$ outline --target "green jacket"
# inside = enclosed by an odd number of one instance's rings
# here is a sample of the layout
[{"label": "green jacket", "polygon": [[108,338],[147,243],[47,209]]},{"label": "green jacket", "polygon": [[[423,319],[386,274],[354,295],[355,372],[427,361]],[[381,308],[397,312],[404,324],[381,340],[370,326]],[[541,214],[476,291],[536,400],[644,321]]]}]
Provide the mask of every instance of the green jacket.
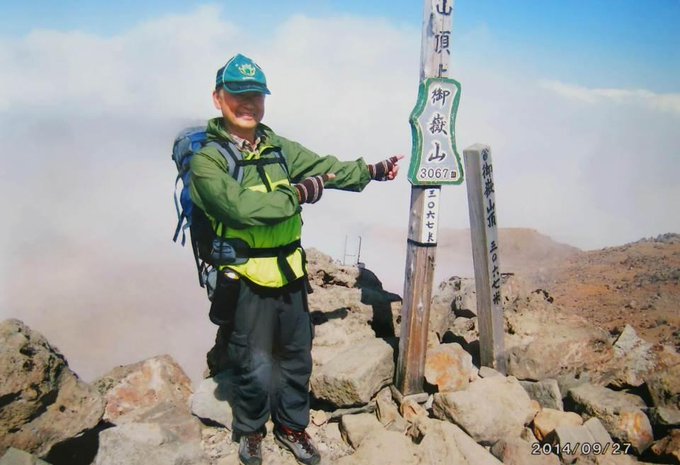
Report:
[{"label": "green jacket", "polygon": [[[213,224],[222,223],[232,232],[229,236],[243,238],[250,247],[274,247],[286,245],[294,239],[300,237],[301,222],[300,215],[301,210],[295,188],[287,182],[285,173],[279,164],[265,165],[265,172],[275,186],[271,192],[259,188],[263,182],[253,166],[243,167],[243,180],[240,184],[229,174],[226,161],[216,148],[207,145],[191,161],[191,179],[190,192],[192,200],[197,207],[204,211]],[[320,156],[298,144],[275,134],[268,126],[260,125],[261,142],[256,153],[244,153],[244,158],[264,156],[273,148],[279,149],[287,163],[291,183],[297,183],[308,177],[335,172],[336,178],[326,183],[325,187],[360,192],[370,180],[367,164],[361,159],[350,162],[342,162],[333,156]],[[258,284],[275,287],[285,284],[285,279],[273,280],[269,277],[257,277],[261,272],[251,266],[249,270],[230,267]],[[220,117],[209,120],[207,131],[208,140],[231,140]]]}]

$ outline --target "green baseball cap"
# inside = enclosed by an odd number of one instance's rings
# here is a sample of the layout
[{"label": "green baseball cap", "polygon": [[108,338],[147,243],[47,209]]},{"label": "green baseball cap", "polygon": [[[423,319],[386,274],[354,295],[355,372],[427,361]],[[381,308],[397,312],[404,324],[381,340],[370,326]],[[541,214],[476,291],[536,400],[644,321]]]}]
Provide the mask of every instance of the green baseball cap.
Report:
[{"label": "green baseball cap", "polygon": [[223,87],[227,92],[235,94],[249,92],[257,92],[267,94],[271,93],[267,87],[265,75],[260,67],[251,59],[241,54],[237,54],[228,60],[226,64],[217,71],[216,80],[216,89]]}]

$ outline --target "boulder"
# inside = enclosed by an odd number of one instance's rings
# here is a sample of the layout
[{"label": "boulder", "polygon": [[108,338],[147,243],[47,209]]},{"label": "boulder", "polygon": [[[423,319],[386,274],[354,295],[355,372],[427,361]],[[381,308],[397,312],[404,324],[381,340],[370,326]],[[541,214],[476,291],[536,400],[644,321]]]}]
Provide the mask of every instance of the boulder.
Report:
[{"label": "boulder", "polygon": [[457,426],[447,422],[430,419],[427,425],[427,433],[418,446],[418,451],[422,465],[447,465],[451,464],[462,465],[501,465],[501,463],[483,447],[478,444]]},{"label": "boulder", "polygon": [[379,339],[371,339],[355,345],[339,353],[318,369],[313,372],[311,379],[311,391],[315,398],[326,401],[338,407],[346,407],[367,404],[374,395],[383,387],[391,383],[394,375],[394,349],[386,342]]},{"label": "boulder", "polygon": [[[440,283],[433,296],[430,317],[430,330],[441,336],[449,329],[455,334],[465,338],[467,342],[478,338],[478,334],[474,336],[469,333],[476,332],[477,322],[476,291],[475,279],[469,278],[452,277]],[[509,274],[502,274],[501,291],[505,307],[512,305],[518,300],[525,298],[528,294],[528,284],[517,276]]]},{"label": "boulder", "polygon": [[503,374],[493,368],[485,366],[481,366],[479,370],[478,375],[482,378],[486,378],[494,376],[504,376]]},{"label": "boulder", "polygon": [[643,451],[653,442],[653,434],[651,425],[648,418],[643,411],[646,407],[645,403],[640,397],[623,392],[614,391],[603,387],[590,384],[584,384],[570,390],[568,395],[574,404],[576,412],[580,413],[587,418],[594,417],[599,418],[606,429],[612,437],[623,443],[630,443],[637,454]]},{"label": "boulder", "polygon": [[655,407],[667,407],[680,410],[680,362],[678,364],[671,366],[664,370],[661,370],[649,375],[645,380],[648,391]]},{"label": "boulder", "polygon": [[608,453],[606,454],[590,455],[580,456],[576,458],[572,465],[640,465],[644,463],[637,460],[632,456],[621,454],[614,454]]},{"label": "boulder", "polygon": [[501,465],[501,463],[486,450],[463,432],[460,428],[450,423],[432,419],[423,419],[423,429],[426,433],[418,445],[413,444],[405,435],[395,432],[376,428],[363,437],[362,441],[354,454],[337,460],[338,465],[445,465],[451,464],[462,465]]},{"label": "boulder", "polygon": [[191,398],[191,410],[194,415],[201,419],[208,420],[221,425],[230,430],[232,425],[233,417],[231,404],[233,390],[232,383],[232,375],[230,371],[224,371],[213,377],[205,379],[201,382]]},{"label": "boulder", "polygon": [[556,378],[560,392],[561,392],[564,400],[569,390],[575,387],[585,384],[591,383],[594,380],[592,380],[589,372],[585,372],[573,373],[566,372],[559,375]]},{"label": "boulder", "polygon": [[314,248],[306,248],[307,269],[309,278],[312,284],[316,287],[327,287],[333,285],[343,287],[350,288],[355,286],[359,277],[360,271],[358,267],[342,265],[337,263],[329,256]]},{"label": "boulder", "polygon": [[428,417],[428,413],[426,409],[418,402],[411,396],[406,396],[402,401],[399,408],[400,412],[404,419],[410,423],[414,423],[420,420]]},{"label": "boulder", "polygon": [[0,465],[50,465],[50,464],[24,451],[10,447],[6,452],[0,459]]},{"label": "boulder", "polygon": [[398,318],[397,305],[383,304],[374,306],[363,303],[362,296],[364,289],[343,287],[339,285],[328,285],[324,287],[317,287],[309,297],[309,305],[315,332],[314,342],[312,350],[315,371],[319,370],[339,353],[356,345],[376,338],[376,331],[380,325],[380,334],[384,334],[385,321],[389,319],[389,315],[384,315],[385,312],[393,312],[394,320]]},{"label": "boulder", "polygon": [[644,382],[644,377],[646,376],[656,368],[656,359],[652,344],[645,341],[638,336],[633,328],[629,325],[625,325],[624,329],[615,342],[613,346],[614,354],[617,360],[612,364],[615,365],[612,377],[609,381],[609,385],[617,388],[632,387],[640,387]]},{"label": "boulder", "polygon": [[543,453],[537,442],[533,444],[520,438],[501,439],[493,445],[490,451],[497,458],[505,465],[560,465],[560,461],[558,456],[552,453]]},{"label": "boulder", "polygon": [[478,324],[478,317],[470,318],[463,317],[459,317],[454,320],[452,325],[448,329],[455,335],[461,337],[467,341],[469,339],[473,340],[478,339],[478,334],[477,330]]},{"label": "boulder", "polygon": [[549,442],[555,445],[555,450],[559,449],[560,454],[566,463],[569,463],[581,455],[592,452],[592,447],[597,447],[599,452],[611,449],[616,446],[598,418],[593,417],[588,420],[581,426],[572,426],[566,425],[558,426],[551,435]]},{"label": "boulder", "polygon": [[431,303],[429,318],[428,328],[430,332],[436,334],[440,340],[449,327],[453,324],[455,317],[452,308],[452,304],[456,294],[460,292],[460,282],[461,278],[455,277],[451,277],[449,280],[441,282],[433,292]]},{"label": "boulder", "polygon": [[428,383],[437,386],[439,392],[457,391],[463,389],[468,385],[470,381],[476,379],[478,370],[472,363],[472,356],[467,352],[457,343],[451,344],[442,344],[436,347],[427,350],[424,375]]},{"label": "boulder", "polygon": [[192,392],[191,381],[178,364],[168,355],[155,357],[130,365],[117,367],[93,383],[103,395],[106,403],[104,419],[114,424],[120,424],[130,422],[145,421],[158,410],[175,409],[190,415],[189,400]]},{"label": "boulder", "polygon": [[340,458],[336,463],[340,465],[423,465],[418,455],[416,447],[409,438],[400,433],[392,431],[388,431],[381,428],[376,430],[363,439],[359,447],[354,454]]},{"label": "boulder", "polygon": [[399,414],[399,408],[395,403],[392,398],[389,388],[384,388],[376,397],[376,415],[381,424],[387,429],[392,431],[405,432],[408,428],[408,422]]},{"label": "boulder", "polygon": [[95,427],[102,417],[104,405],[100,394],[90,385],[82,381],[70,370],[64,356],[40,334],[33,331],[19,320],[11,319],[0,322],[0,402],[0,454],[4,454],[10,446],[41,457],[45,457],[54,445]]},{"label": "boulder", "polygon": [[537,401],[543,408],[559,410],[563,410],[563,404],[562,397],[557,380],[553,379],[547,379],[536,382],[528,381],[520,381],[520,383],[527,392],[530,398]]},{"label": "boulder", "polygon": [[508,437],[519,437],[525,424],[533,418],[534,413],[529,396],[516,379],[512,377],[491,377],[478,380],[470,384],[466,390],[462,391],[435,394],[433,409],[435,417],[450,421],[462,427],[475,441],[484,445],[491,445],[501,439]]},{"label": "boulder", "polygon": [[669,435],[654,443],[650,448],[651,454],[661,460],[668,461],[667,463],[671,463],[680,464],[680,430],[676,429],[671,431]]},{"label": "boulder", "polygon": [[583,424],[582,418],[577,414],[573,412],[565,412],[558,410],[550,409],[546,408],[539,412],[533,419],[533,431],[536,438],[540,441],[544,441],[558,426],[579,426]]},{"label": "boulder", "polygon": [[464,279],[457,282],[454,281],[454,288],[458,288],[451,303],[451,307],[455,316],[460,317],[472,318],[477,316],[476,295],[476,286],[474,280]]},{"label": "boulder", "polygon": [[340,422],[340,429],[342,436],[346,443],[356,449],[361,445],[362,441],[374,431],[377,430],[382,429],[382,425],[373,414],[364,413],[366,414],[348,415],[342,415]]},{"label": "boulder", "polygon": [[325,411],[321,410],[310,410],[310,424],[320,427],[328,423],[329,419],[328,415]]},{"label": "boulder", "polygon": [[649,409],[650,422],[655,425],[665,427],[680,427],[680,410],[674,408],[668,407],[654,407]]},{"label": "boulder", "polygon": [[179,430],[183,432],[178,435],[178,429],[168,427],[169,421],[165,424],[157,423],[142,423],[128,422],[101,432],[99,436],[99,449],[93,465],[181,465],[185,464],[200,465],[209,465],[210,461],[205,455],[202,449],[200,427],[198,420],[186,419],[185,424]]},{"label": "boulder", "polygon": [[118,367],[96,381],[96,385],[106,400],[105,419],[117,426],[100,432],[99,446],[94,465],[136,465],[184,464],[209,465],[201,446],[201,425],[199,420],[191,414],[189,403],[191,392],[191,382],[181,368],[170,356],[165,355],[151,358],[131,365]]},{"label": "boulder", "polygon": [[525,314],[514,323],[516,328],[532,327],[526,322],[531,319],[536,319],[534,324],[545,327],[533,328],[535,332],[529,337],[524,338],[529,343],[522,343],[508,347],[507,364],[507,373],[524,380],[539,380],[549,378],[555,378],[566,373],[579,373],[590,370],[603,370],[611,358],[612,349],[606,332],[595,327],[589,326],[582,322],[561,323],[560,320],[569,320],[556,315],[552,317]]}]

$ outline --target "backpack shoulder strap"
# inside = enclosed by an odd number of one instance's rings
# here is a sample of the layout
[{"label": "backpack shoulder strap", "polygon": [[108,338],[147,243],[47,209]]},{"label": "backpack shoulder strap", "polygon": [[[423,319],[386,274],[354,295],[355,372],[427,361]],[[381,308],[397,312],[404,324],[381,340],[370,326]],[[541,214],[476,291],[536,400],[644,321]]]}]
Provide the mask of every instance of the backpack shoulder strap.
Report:
[{"label": "backpack shoulder strap", "polygon": [[274,150],[274,154],[276,157],[279,163],[282,167],[284,170],[289,181],[291,180],[290,174],[287,162],[280,148],[276,148],[278,149]]},{"label": "backpack shoulder strap", "polygon": [[243,172],[241,168],[241,163],[243,159],[241,152],[228,142],[226,141],[211,141],[206,144],[206,146],[215,147],[224,158],[227,164],[228,172],[237,182],[241,183],[243,178]]}]

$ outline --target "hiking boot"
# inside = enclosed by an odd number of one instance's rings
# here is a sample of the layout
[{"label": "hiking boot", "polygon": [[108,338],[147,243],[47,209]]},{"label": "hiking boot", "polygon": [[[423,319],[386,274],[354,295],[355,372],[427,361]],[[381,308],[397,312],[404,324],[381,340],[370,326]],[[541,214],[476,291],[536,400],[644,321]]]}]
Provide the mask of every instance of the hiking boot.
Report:
[{"label": "hiking boot", "polygon": [[262,465],[262,456],[261,445],[263,437],[263,433],[257,432],[255,433],[245,434],[241,435],[239,442],[239,449],[238,453],[240,461],[244,465]]},{"label": "hiking boot", "polygon": [[283,426],[277,426],[274,430],[274,435],[277,441],[291,451],[297,460],[304,465],[316,465],[320,463],[320,454],[308,434],[304,430],[300,431],[295,431]]}]

